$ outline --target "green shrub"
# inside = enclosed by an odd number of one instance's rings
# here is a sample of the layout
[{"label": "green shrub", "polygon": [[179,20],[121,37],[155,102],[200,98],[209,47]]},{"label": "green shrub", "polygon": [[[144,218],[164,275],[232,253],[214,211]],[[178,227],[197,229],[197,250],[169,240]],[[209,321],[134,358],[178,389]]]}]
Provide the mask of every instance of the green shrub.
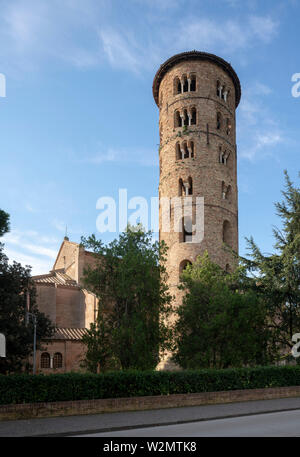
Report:
[{"label": "green shrub", "polygon": [[133,371],[113,372],[101,374],[84,374],[74,373],[43,375],[0,375],[0,404],[10,404],[94,399],[177,394],[259,388],[293,386],[300,385],[300,366],[289,366],[279,367],[272,366],[268,367],[243,368],[216,370],[211,369],[203,370],[166,372],[162,371]]}]

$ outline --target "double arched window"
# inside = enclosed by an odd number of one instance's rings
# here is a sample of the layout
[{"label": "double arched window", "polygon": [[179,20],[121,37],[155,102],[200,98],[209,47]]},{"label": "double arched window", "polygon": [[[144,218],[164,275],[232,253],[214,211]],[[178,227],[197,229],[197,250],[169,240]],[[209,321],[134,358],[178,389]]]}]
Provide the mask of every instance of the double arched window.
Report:
[{"label": "double arched window", "polygon": [[61,353],[60,352],[56,352],[53,357],[53,366],[51,363],[51,357],[49,353],[47,352],[43,352],[41,355],[40,367],[43,369],[47,368],[51,368],[53,367],[54,369],[63,367],[63,358]]},{"label": "double arched window", "polygon": [[179,195],[180,197],[185,196],[191,196],[193,193],[193,185],[192,178],[190,177],[187,179],[189,180],[183,181],[180,177],[179,182]]},{"label": "double arched window", "polygon": [[219,81],[217,81],[216,93],[217,97],[227,102],[229,95],[229,91],[226,86],[226,85],[222,83]]},{"label": "double arched window", "polygon": [[231,185],[226,185],[224,181],[222,181],[222,199],[231,202],[231,193],[232,195]]}]

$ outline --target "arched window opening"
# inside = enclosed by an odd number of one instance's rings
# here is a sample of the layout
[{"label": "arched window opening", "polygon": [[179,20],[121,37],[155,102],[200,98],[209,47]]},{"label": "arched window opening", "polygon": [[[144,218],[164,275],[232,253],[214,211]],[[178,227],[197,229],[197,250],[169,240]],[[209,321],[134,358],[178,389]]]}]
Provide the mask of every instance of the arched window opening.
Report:
[{"label": "arched window opening", "polygon": [[228,164],[230,165],[231,162],[229,162],[230,152],[231,151],[225,151],[224,156],[225,161],[225,165],[229,165]]},{"label": "arched window opening", "polygon": [[179,182],[179,190],[178,194],[180,197],[185,195],[185,189],[183,183],[183,181],[180,177]]},{"label": "arched window opening", "polygon": [[174,126],[175,127],[181,127],[182,125],[182,121],[179,111],[175,111]]},{"label": "arched window opening", "polygon": [[190,152],[190,157],[193,158],[194,158],[194,142],[192,141],[190,141],[190,148],[189,146]]},{"label": "arched window opening", "polygon": [[188,126],[189,124],[189,119],[188,114],[186,108],[184,111],[183,124],[184,126]]},{"label": "arched window opening", "polygon": [[196,125],[197,120],[196,117],[196,110],[197,109],[193,108],[191,110],[191,125]]},{"label": "arched window opening", "polygon": [[188,260],[184,260],[180,263],[179,268],[179,275],[181,275],[188,265],[192,265],[192,262]]},{"label": "arched window opening", "polygon": [[231,202],[232,190],[231,186],[229,185],[227,186],[226,195],[226,201],[227,199],[230,203]]},{"label": "arched window opening", "polygon": [[193,184],[192,179],[190,176],[188,179],[188,195],[192,195],[193,193]]},{"label": "arched window opening", "polygon": [[179,78],[177,76],[174,80],[174,95],[180,94],[181,92],[181,83]]},{"label": "arched window opening", "polygon": [[44,351],[41,355],[41,368],[50,368],[50,357],[49,353],[45,352]]},{"label": "arched window opening", "polygon": [[231,122],[229,118],[227,118],[226,123],[226,132],[228,136],[231,132]]},{"label": "arched window opening", "polygon": [[184,154],[184,158],[189,158],[189,152],[187,144],[187,142],[184,142],[183,145]]},{"label": "arched window opening", "polygon": [[221,81],[217,81],[217,96],[220,98],[222,98],[223,87],[222,86],[220,82]]},{"label": "arched window opening", "polygon": [[226,273],[230,273],[231,269],[230,270],[230,265],[228,264],[227,263],[225,269]]},{"label": "arched window opening", "polygon": [[54,354],[53,361],[53,368],[62,368],[62,354],[58,352]]},{"label": "arched window opening", "polygon": [[196,77],[195,75],[191,75],[190,82],[190,91],[196,91]]},{"label": "arched window opening", "polygon": [[220,130],[222,125],[222,117],[220,112],[217,113],[216,126],[217,130]]},{"label": "arched window opening", "polygon": [[188,92],[189,87],[187,86],[189,86],[188,83],[187,77],[188,76],[184,75],[182,81],[183,88],[183,92]]},{"label": "arched window opening", "polygon": [[222,152],[222,148],[220,145],[219,150],[219,163],[220,163],[224,164],[225,162],[225,155],[223,151]]},{"label": "arched window opening", "polygon": [[192,218],[190,217],[186,217],[182,219],[183,223],[183,242],[192,242],[192,229],[193,231],[192,224]]},{"label": "arched window opening", "polygon": [[181,151],[180,144],[178,141],[176,144],[176,160],[178,160],[182,159],[182,155]]},{"label": "arched window opening", "polygon": [[224,181],[222,181],[222,199],[225,200],[231,201],[231,187],[230,185],[226,185]]},{"label": "arched window opening", "polygon": [[228,220],[225,220],[223,223],[223,242],[230,246],[231,246],[232,242],[231,235],[231,226]]}]

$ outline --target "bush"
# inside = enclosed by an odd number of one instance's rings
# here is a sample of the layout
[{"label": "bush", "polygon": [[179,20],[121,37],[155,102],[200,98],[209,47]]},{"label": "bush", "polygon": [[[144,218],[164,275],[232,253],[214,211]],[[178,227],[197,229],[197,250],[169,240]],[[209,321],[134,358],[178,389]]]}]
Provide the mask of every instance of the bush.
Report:
[{"label": "bush", "polygon": [[84,374],[74,373],[43,375],[0,375],[0,404],[9,404],[79,400],[141,396],[162,395],[232,390],[292,386],[300,385],[300,366],[290,366],[278,367],[272,366],[270,367],[242,368],[217,370],[209,369],[205,370],[166,372],[160,371],[128,371],[99,374]]}]

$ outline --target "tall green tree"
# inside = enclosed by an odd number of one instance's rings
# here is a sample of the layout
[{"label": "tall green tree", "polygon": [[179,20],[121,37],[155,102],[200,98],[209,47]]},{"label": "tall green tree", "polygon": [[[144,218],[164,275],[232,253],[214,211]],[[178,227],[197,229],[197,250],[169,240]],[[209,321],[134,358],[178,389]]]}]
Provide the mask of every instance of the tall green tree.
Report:
[{"label": "tall green tree", "polygon": [[247,239],[251,260],[244,259],[245,264],[257,276],[257,289],[267,304],[269,317],[269,327],[272,328],[280,345],[287,350],[293,346],[292,338],[293,334],[300,332],[300,188],[294,185],[291,181],[285,169],[285,188],[282,192],[284,198],[282,202],[275,203],[276,213],[280,217],[282,225],[282,229],[274,228],[273,232],[275,239],[275,253],[270,255],[264,255],[254,241],[253,237]]},{"label": "tall green tree", "polygon": [[98,321],[96,326],[91,328],[84,341],[87,345],[87,363],[92,363],[94,372],[99,361],[102,370],[113,365],[125,369],[154,369],[160,359],[160,353],[169,346],[170,333],[165,320],[171,309],[171,298],[166,283],[165,255],[167,249],[164,243],[153,242],[151,232],[145,233],[141,227],[134,227],[128,226],[127,230],[107,246],[93,236],[82,240],[84,246],[95,253],[95,265],[85,271],[85,285],[96,294],[99,300]]},{"label": "tall green tree", "polygon": [[[22,267],[20,263],[14,262],[9,265],[8,260],[3,251],[3,244],[0,243],[0,333],[4,334],[6,338],[6,358],[0,358],[0,374],[19,372],[25,369],[29,369],[28,358],[33,350],[33,334],[32,321],[27,326],[25,320],[25,315],[27,299],[27,292],[29,289],[31,306],[30,311],[36,315],[37,319],[37,349],[41,348],[41,340],[51,336],[53,332],[53,328],[49,319],[42,313],[38,311],[35,300],[36,294],[34,283],[31,279],[31,271],[30,267]],[[9,215],[0,209],[0,234],[3,235],[9,230]]]},{"label": "tall green tree", "polygon": [[266,310],[263,302],[253,290],[251,280],[247,277],[245,269],[241,267],[231,274],[226,273],[217,265],[211,262],[207,253],[200,257],[192,264],[187,266],[182,275],[180,288],[185,292],[182,305],[177,309],[177,318],[174,329],[174,361],[184,368],[222,368],[261,364],[267,363],[275,357],[275,353],[269,353],[275,349],[270,343],[271,334],[266,327]]}]

